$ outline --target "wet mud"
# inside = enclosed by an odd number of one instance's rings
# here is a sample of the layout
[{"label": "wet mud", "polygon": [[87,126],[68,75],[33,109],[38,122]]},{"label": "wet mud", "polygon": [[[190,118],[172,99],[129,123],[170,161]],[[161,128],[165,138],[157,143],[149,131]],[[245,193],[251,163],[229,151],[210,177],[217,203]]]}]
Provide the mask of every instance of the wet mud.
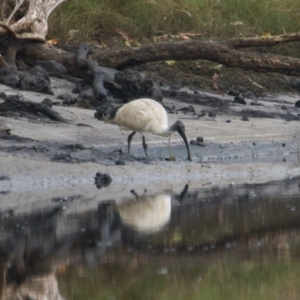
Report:
[{"label": "wet mud", "polygon": [[[297,90],[292,94],[276,94],[271,90],[260,93],[249,87],[243,88],[232,82],[218,92],[193,84],[193,86],[175,81],[170,85],[167,77],[163,82],[159,82],[159,73],[155,74],[163,96],[162,103],[168,113],[170,124],[179,119],[185,124],[186,134],[191,147],[192,162],[187,161],[186,149],[180,137],[174,133],[171,138],[171,155],[175,157],[175,161],[169,161],[168,139],[151,135],[146,136],[149,158],[145,157],[142,146],[142,138],[137,135],[133,138],[130,156],[127,152],[127,137],[130,132],[120,132],[117,126],[107,124],[95,117],[96,107],[82,107],[77,103],[67,105],[61,95],[72,95],[77,83],[51,77],[51,86],[55,95],[51,96],[29,91],[23,91],[1,85],[0,90],[8,97],[15,95],[33,103],[46,103],[68,122],[56,122],[43,115],[28,110],[22,114],[15,110],[13,114],[1,109],[0,114],[0,144],[1,176],[9,176],[10,180],[0,182],[0,189],[7,197],[7,205],[19,197],[22,189],[31,190],[47,188],[44,196],[53,193],[53,189],[79,184],[94,184],[96,173],[106,174],[111,177],[111,182],[99,180],[101,191],[107,189],[118,193],[129,185],[133,189],[166,184],[171,181],[192,182],[201,184],[236,181],[240,182],[279,179],[300,174],[299,163],[299,120],[300,109],[297,104],[299,99]],[[122,101],[109,99],[109,105],[114,106],[121,105]],[[211,74],[206,78],[212,83]],[[2,96],[0,106],[5,103]]]},{"label": "wet mud", "polygon": [[[259,98],[254,101],[246,99],[247,106],[239,104],[229,97],[200,92],[195,93],[190,90],[174,91],[169,87],[162,90],[166,98],[170,100],[172,104],[162,103],[169,114],[174,117],[187,118],[197,126],[201,126],[202,119],[214,123],[220,118],[224,118],[224,126],[228,126],[226,130],[234,133],[235,128],[231,128],[225,123],[248,121],[252,127],[256,119],[278,119],[286,121],[300,121],[299,108],[292,102],[284,101],[279,98]],[[66,163],[84,163],[89,162],[106,165],[123,165],[127,162],[138,162],[144,164],[157,164],[164,160],[168,160],[166,145],[154,145],[149,147],[150,159],[141,154],[141,146],[138,155],[135,150],[131,156],[126,153],[126,147],[114,146],[105,149],[101,147],[91,146],[79,140],[74,143],[44,139],[40,140],[21,136],[4,131],[0,131],[1,152],[16,156],[22,155],[23,158]],[[279,160],[284,161],[289,154],[297,154],[298,148],[297,136],[295,134],[292,140],[274,141],[263,141],[257,142],[254,137],[250,140],[236,142],[228,140],[225,144],[206,140],[204,136],[197,136],[189,140],[194,153],[194,162],[213,161],[221,161],[226,163],[226,159],[243,159],[247,161],[259,156],[264,152],[265,160],[272,161],[272,157],[266,158],[267,154],[277,152],[281,147],[285,153]],[[40,124],[45,127],[57,124],[44,116],[37,119],[36,113],[29,110],[24,115],[18,113],[12,117],[28,122]],[[175,144],[172,149],[180,161],[185,160],[184,148]],[[91,125],[83,123],[75,123],[76,127],[84,127],[94,129]],[[125,146],[127,133],[121,137]],[[165,155],[155,155],[164,151]],[[200,147],[202,151],[194,150]],[[254,109],[248,107],[256,107]]]}]

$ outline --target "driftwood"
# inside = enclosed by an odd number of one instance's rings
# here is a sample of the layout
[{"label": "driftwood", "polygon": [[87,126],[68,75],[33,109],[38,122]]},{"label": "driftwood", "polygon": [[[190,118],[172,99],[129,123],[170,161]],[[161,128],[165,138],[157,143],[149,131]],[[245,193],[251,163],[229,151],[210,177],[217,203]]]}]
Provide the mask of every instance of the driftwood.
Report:
[{"label": "driftwood", "polygon": [[8,32],[13,33],[14,37],[20,40],[30,40],[45,41],[45,37],[47,33],[48,29],[48,19],[53,10],[67,0],[0,0],[0,35],[4,35]]},{"label": "driftwood", "polygon": [[[140,65],[148,62],[168,60],[188,60],[203,59],[217,62],[229,67],[236,67],[263,72],[275,72],[298,76],[300,73],[300,59],[286,56],[271,54],[265,54],[253,51],[239,50],[241,48],[252,47],[271,46],[291,42],[300,41],[300,33],[296,33],[264,38],[256,38],[238,39],[218,42],[214,42],[193,40],[178,42],[153,43],[139,47],[128,47],[116,50],[111,50],[95,51],[91,54],[90,58],[97,61],[102,66],[111,67],[120,70],[129,67]],[[50,59],[54,59],[62,64],[71,72],[76,72],[76,58],[75,54],[61,50],[46,44],[39,44],[36,43],[23,45],[20,52],[24,57],[41,60]]]},{"label": "driftwood", "polygon": [[104,102],[107,100],[107,94],[106,90],[103,85],[103,82],[105,78],[105,74],[101,69],[99,65],[95,60],[87,59],[87,55],[88,55],[90,51],[89,47],[85,44],[80,44],[77,51],[76,60],[76,64],[79,68],[84,69],[88,68],[93,78],[93,87],[97,101]]},{"label": "driftwood", "polygon": [[46,42],[46,35],[48,31],[48,19],[53,10],[67,0],[1,0],[0,3],[0,67],[6,67],[8,65],[16,69],[16,56],[23,45],[35,41]]},{"label": "driftwood", "polygon": [[67,120],[66,120],[58,113],[50,107],[42,103],[38,103],[30,101],[31,100],[26,100],[22,97],[18,95],[11,95],[9,96],[2,96],[5,100],[0,106],[1,115],[5,115],[8,113],[16,112],[20,113],[21,112],[28,115],[42,116],[46,117],[51,120],[64,123],[67,123]]}]

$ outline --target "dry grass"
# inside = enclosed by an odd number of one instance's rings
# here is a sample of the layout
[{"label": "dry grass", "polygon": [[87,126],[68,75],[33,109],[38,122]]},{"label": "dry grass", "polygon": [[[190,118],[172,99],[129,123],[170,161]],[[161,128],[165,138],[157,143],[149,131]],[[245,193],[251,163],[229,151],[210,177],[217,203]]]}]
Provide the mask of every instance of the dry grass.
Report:
[{"label": "dry grass", "polygon": [[[181,32],[202,32],[202,39],[210,39],[219,40],[237,37],[258,36],[268,33],[275,35],[287,32],[295,32],[300,31],[300,1],[289,0],[283,1],[277,0],[171,0],[81,0],[63,4],[53,15],[51,19],[49,35],[57,37],[64,41],[68,40],[68,33],[71,28],[77,30],[75,38],[81,41],[98,41],[101,35],[106,34],[110,36],[117,35],[116,30],[121,29],[131,38],[139,42],[148,41],[155,36],[165,34],[177,34]],[[290,47],[280,47],[279,52],[290,51]]]}]

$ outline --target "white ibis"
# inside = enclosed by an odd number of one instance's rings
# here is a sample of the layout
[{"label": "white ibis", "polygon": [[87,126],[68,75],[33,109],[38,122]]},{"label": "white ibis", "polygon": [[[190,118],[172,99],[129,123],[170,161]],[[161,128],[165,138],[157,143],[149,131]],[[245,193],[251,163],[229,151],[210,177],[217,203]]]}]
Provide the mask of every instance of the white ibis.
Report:
[{"label": "white ibis", "polygon": [[114,109],[104,117],[104,122],[114,124],[119,126],[121,130],[129,130],[133,132],[128,137],[128,155],[130,152],[130,144],[133,136],[138,132],[142,135],[142,144],[147,158],[148,156],[144,133],[150,132],[154,134],[170,138],[171,134],[177,131],[182,138],[186,146],[189,161],[192,161],[188,143],[185,133],[185,125],[179,120],[170,126],[168,126],[168,117],[166,111],[162,105],[156,101],[151,99],[144,98],[132,101]]}]

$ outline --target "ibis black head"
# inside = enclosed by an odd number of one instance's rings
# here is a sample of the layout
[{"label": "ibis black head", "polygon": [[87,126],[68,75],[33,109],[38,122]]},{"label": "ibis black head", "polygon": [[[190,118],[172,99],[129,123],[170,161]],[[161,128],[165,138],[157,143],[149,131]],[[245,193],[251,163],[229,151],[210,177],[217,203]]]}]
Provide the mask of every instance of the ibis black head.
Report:
[{"label": "ibis black head", "polygon": [[185,127],[183,123],[179,120],[178,119],[170,128],[170,130],[175,132],[176,131],[178,132],[184,141],[185,145],[186,145],[188,156],[188,160],[191,161],[192,161],[190,153],[189,145],[185,134]]},{"label": "ibis black head", "polygon": [[120,106],[116,107],[115,107],[107,112],[108,113],[104,114],[104,118],[103,118],[105,122],[109,123],[115,118],[118,111],[120,107]]}]

